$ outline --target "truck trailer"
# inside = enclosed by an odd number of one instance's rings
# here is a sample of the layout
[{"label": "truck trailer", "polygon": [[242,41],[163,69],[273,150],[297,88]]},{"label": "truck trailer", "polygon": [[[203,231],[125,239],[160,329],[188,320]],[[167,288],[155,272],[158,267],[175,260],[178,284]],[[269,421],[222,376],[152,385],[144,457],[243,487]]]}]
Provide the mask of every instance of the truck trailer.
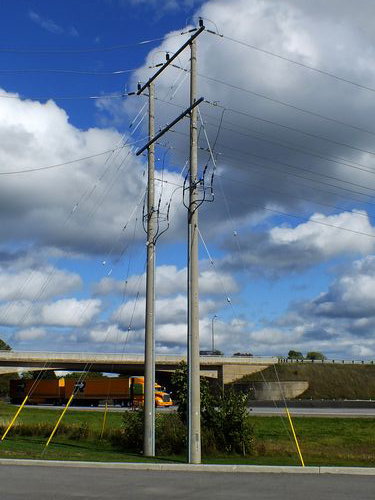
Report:
[{"label": "truck trailer", "polygon": [[[62,405],[66,404],[73,393],[75,393],[71,404],[78,406],[98,406],[100,402],[111,402],[115,405],[119,405],[123,407],[130,406],[140,407],[144,405],[144,377],[131,376],[133,377],[115,378],[108,378],[86,379],[79,380],[62,378],[34,381],[36,380],[10,380],[10,402],[14,404],[20,404],[29,393],[27,404],[47,404]],[[173,405],[170,395],[157,382],[155,385],[155,407],[167,407]]]}]

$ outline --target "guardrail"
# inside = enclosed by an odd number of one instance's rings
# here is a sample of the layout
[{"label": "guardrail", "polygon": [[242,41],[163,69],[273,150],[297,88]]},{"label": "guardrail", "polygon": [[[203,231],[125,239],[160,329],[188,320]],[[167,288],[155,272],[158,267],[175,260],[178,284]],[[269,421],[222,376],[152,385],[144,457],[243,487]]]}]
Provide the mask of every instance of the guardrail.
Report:
[{"label": "guardrail", "polygon": [[315,360],[305,359],[283,358],[279,358],[279,364],[285,363],[294,364],[309,364],[313,363],[318,364],[347,364],[352,365],[356,364],[369,365],[373,365],[375,364],[374,360],[351,360],[335,359]]}]

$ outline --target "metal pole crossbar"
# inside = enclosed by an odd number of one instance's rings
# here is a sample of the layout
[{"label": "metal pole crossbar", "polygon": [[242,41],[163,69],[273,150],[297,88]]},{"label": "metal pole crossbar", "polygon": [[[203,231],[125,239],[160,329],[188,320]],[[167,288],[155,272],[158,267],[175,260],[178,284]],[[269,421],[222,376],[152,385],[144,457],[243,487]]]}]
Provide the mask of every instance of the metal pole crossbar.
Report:
[{"label": "metal pole crossbar", "polygon": [[184,49],[188,47],[191,43],[196,38],[205,30],[205,26],[202,25],[175,53],[167,59],[167,60],[159,70],[142,86],[137,90],[137,95],[140,95],[150,84],[152,82],[163,72],[166,67],[170,64],[182,53]]},{"label": "metal pole crossbar", "polygon": [[149,142],[136,152],[136,156],[138,156],[144,152],[147,149],[156,141],[162,136],[169,130],[184,117],[190,113],[194,108],[202,102],[204,101],[204,97],[201,97],[174,120],[169,124],[155,136]]}]

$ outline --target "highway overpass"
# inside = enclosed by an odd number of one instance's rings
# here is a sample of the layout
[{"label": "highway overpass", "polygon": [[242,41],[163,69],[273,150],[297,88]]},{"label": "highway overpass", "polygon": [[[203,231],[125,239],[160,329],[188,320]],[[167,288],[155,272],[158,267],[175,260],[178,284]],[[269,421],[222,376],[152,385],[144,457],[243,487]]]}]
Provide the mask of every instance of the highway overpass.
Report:
[{"label": "highway overpass", "polygon": [[[33,369],[48,369],[74,371],[108,372],[132,375],[141,375],[144,371],[144,356],[137,354],[107,354],[70,352],[66,353],[56,352],[32,352],[0,351],[0,373],[9,373],[11,367],[14,372],[22,368],[26,370]],[[244,375],[260,371],[278,362],[278,357],[239,357],[217,356],[200,356],[200,366],[202,374],[217,378],[223,384],[236,380]],[[186,356],[166,355],[156,355],[155,362],[156,372],[167,372],[174,371],[182,360],[186,362]]]}]

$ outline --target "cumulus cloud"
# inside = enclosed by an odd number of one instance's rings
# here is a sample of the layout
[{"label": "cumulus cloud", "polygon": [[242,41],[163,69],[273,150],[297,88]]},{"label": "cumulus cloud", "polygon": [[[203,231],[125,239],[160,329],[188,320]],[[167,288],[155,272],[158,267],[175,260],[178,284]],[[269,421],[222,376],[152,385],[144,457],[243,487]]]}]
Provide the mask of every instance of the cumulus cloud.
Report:
[{"label": "cumulus cloud", "polygon": [[[354,254],[359,253],[366,254],[372,251],[375,245],[375,230],[369,220],[367,213],[363,211],[349,212],[327,216],[319,213],[313,214],[308,222],[301,224],[294,228],[286,227],[276,227],[270,230],[270,239],[272,244],[279,245],[287,245],[297,247],[299,251],[314,251],[320,254],[324,258],[328,258],[343,253],[350,253]],[[339,228],[335,232],[335,228]]]},{"label": "cumulus cloud", "polygon": [[[375,318],[375,256],[371,255],[361,260],[355,261],[350,268],[343,272],[332,284],[327,292],[322,294],[310,304],[311,313],[318,316],[335,317],[358,318],[358,322],[354,324],[358,327],[363,326],[363,321],[371,318]],[[362,326],[359,322],[362,321]]]},{"label": "cumulus cloud", "polygon": [[22,342],[27,341],[33,341],[33,340],[45,338],[47,334],[46,330],[44,328],[40,328],[32,327],[32,328],[20,330],[16,332],[13,336],[14,340]]},{"label": "cumulus cloud", "polygon": [[97,299],[78,300],[74,298],[58,300],[50,303],[38,303],[25,300],[20,300],[4,304],[0,306],[0,324],[11,326],[34,325],[44,325],[64,327],[79,327],[90,323],[101,311],[101,301]]},{"label": "cumulus cloud", "polygon": [[370,221],[368,214],[364,211],[353,211],[330,215],[315,213],[307,221],[292,227],[285,224],[271,228],[268,232],[248,232],[241,236],[241,243],[228,240],[223,245],[228,254],[220,261],[221,268],[227,271],[245,269],[250,272],[276,277],[295,271],[300,271],[308,268],[337,256],[365,255],[375,249],[375,230]]},{"label": "cumulus cloud", "polygon": [[[177,266],[169,265],[163,265],[156,268],[155,288],[158,296],[163,297],[167,297],[179,294],[186,293],[187,285],[187,279],[186,268],[178,269]],[[116,294],[120,295],[125,293],[130,295],[145,294],[146,273],[142,275],[134,275],[126,280],[122,281],[107,277],[103,278],[93,286],[94,293],[98,295],[103,295]],[[238,287],[234,277],[223,272],[219,273],[213,270],[204,270],[200,272],[199,283],[199,287],[201,295],[223,295],[224,291],[228,293],[233,293],[238,291]]]},{"label": "cumulus cloud", "polygon": [[253,330],[250,336],[260,350],[269,348],[271,352],[286,355],[289,349],[297,349],[303,352],[314,350],[322,351],[331,358],[348,357],[367,358],[373,356],[375,349],[375,340],[373,334],[375,326],[375,291],[375,255],[369,255],[345,267],[339,269],[336,276],[326,291],[321,293],[318,297],[308,300],[291,303],[287,312],[272,320],[268,320],[267,325],[262,329]]},{"label": "cumulus cloud", "polygon": [[[144,189],[141,164],[133,158],[130,149],[126,148],[111,153],[41,173],[2,177],[0,233],[4,244],[16,240],[31,241],[40,246],[61,248],[66,251],[93,253],[111,250],[109,242],[118,241],[122,228],[138,202]],[[67,114],[51,100],[44,104],[34,101],[19,99],[16,94],[1,93],[15,98],[2,99],[0,105],[0,160],[3,171],[14,171],[56,164],[110,150],[121,144],[121,136],[113,130],[93,128],[83,131],[70,124]],[[131,160],[133,166],[127,173],[127,183],[116,183],[117,179],[129,166]],[[124,237],[118,245],[124,245]]]},{"label": "cumulus cloud", "polygon": [[78,274],[57,269],[51,266],[40,269],[30,269],[19,271],[18,273],[2,272],[0,267],[0,300],[6,301],[17,300],[44,300],[60,295],[79,290],[82,285],[82,279]]},{"label": "cumulus cloud", "polygon": [[[177,324],[182,323],[186,324],[187,306],[186,296],[178,295],[176,297],[159,299],[155,300],[155,315],[157,324]],[[141,298],[137,300],[130,300],[115,310],[112,316],[112,320],[118,322],[125,330],[131,322],[135,330],[144,326],[145,298]],[[200,313],[202,317],[209,313],[214,312],[217,305],[213,300],[202,300],[200,303]]]}]

